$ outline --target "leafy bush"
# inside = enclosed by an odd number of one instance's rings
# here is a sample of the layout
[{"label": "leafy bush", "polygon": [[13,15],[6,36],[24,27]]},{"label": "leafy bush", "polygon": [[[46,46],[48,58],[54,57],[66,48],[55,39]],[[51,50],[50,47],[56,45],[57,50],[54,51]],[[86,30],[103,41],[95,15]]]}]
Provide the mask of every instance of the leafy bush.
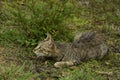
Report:
[{"label": "leafy bush", "polygon": [[[3,6],[4,8],[1,12],[1,20],[6,21],[6,19],[9,23],[10,24],[5,23],[5,24],[10,25],[18,26],[18,29],[21,30],[21,34],[22,33],[27,37],[27,41],[30,42],[43,39],[43,38],[47,32],[51,33],[52,34],[54,39],[59,40],[67,40],[71,38],[69,35],[70,35],[70,31],[65,27],[65,23],[64,23],[66,19],[72,17],[75,12],[74,8],[74,4],[73,6],[72,2],[66,0],[64,1],[57,0],[55,1],[51,0],[47,1],[37,0],[27,0],[23,3],[25,4],[16,3],[15,1],[11,2],[7,2],[3,4],[6,4]],[[3,17],[6,16],[5,18]]]},{"label": "leafy bush", "polygon": [[[27,0],[17,1],[13,1],[5,0],[7,1],[3,1],[2,9],[1,7],[0,10],[0,23],[4,24],[2,25],[7,25],[8,28],[10,26],[8,25],[17,26],[17,30],[19,31],[20,35],[24,35],[23,36],[21,41],[19,37],[18,39],[20,40],[16,40],[17,38],[15,40],[20,43],[28,46],[33,45],[35,45],[38,40],[42,40],[45,36],[45,35],[48,31],[52,35],[55,40],[62,40],[71,41],[72,39],[72,35],[71,33],[77,30],[81,31],[86,30],[90,30],[92,29],[102,31],[102,32],[113,33],[119,29],[120,17],[119,12],[120,14],[119,7],[119,1],[117,0],[111,2],[113,3],[109,3],[109,1],[99,0],[90,0],[92,1],[86,0],[87,1],[79,0],[48,0]],[[2,34],[3,36],[5,35],[3,34]]]}]

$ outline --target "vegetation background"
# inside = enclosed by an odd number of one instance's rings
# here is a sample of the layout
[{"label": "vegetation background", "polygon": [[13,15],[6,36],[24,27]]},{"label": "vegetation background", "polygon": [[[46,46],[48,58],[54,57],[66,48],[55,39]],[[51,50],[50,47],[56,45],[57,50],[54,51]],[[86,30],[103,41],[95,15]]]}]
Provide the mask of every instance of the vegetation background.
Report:
[{"label": "vegetation background", "polygon": [[[120,0],[1,0],[0,3],[0,72],[0,80],[58,80],[112,80],[120,80]],[[105,34],[106,36],[106,43],[109,47],[109,53],[110,53],[106,58],[101,61],[92,60],[75,67],[61,69],[57,69],[53,67],[53,61],[48,61],[44,60],[44,61],[35,58],[35,54],[31,51],[37,44],[39,40],[43,40],[46,36],[47,31],[51,34],[55,41],[65,41],[67,42],[72,41],[73,37],[77,32],[85,31],[88,30],[94,30],[99,31]]]}]

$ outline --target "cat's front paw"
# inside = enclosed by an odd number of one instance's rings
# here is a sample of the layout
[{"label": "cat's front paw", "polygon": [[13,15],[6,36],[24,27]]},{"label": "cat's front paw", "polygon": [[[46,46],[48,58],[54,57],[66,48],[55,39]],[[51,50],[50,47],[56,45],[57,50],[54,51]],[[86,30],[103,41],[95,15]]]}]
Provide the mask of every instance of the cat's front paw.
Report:
[{"label": "cat's front paw", "polygon": [[53,65],[57,68],[59,68],[63,66],[63,63],[61,62],[57,62]]},{"label": "cat's front paw", "polygon": [[75,64],[71,61],[66,61],[64,62],[57,62],[53,65],[57,68],[68,66],[73,66]]}]

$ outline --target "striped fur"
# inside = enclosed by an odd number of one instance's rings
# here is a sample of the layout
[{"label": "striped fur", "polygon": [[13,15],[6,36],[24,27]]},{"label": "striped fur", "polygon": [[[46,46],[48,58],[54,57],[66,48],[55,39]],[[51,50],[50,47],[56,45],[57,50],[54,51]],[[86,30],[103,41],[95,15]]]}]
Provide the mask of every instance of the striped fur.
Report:
[{"label": "striped fur", "polygon": [[81,63],[81,61],[87,61],[91,59],[101,59],[107,54],[108,48],[106,45],[105,46],[103,34],[99,33],[95,31],[87,31],[89,32],[85,32],[77,34],[74,38],[74,41],[71,43],[67,43],[61,42],[63,43],[58,43],[54,42],[54,41],[51,36],[52,35],[48,34],[46,39],[38,44],[38,46],[32,51],[38,56],[45,56],[54,57],[57,62],[53,65],[56,67],[61,67],[66,65],[67,66],[77,65]]}]

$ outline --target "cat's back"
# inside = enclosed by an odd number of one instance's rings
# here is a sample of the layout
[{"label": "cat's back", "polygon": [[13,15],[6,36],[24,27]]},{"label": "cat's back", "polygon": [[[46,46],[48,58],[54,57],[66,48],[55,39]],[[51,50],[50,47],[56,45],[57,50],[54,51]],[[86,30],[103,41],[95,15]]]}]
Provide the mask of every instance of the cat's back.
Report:
[{"label": "cat's back", "polygon": [[103,43],[105,39],[105,35],[102,33],[95,31],[85,31],[87,32],[82,32],[75,35],[73,43],[75,45],[79,44],[78,45],[84,44],[85,46],[85,44],[89,46],[94,46],[99,45]]},{"label": "cat's back", "polygon": [[59,49],[61,53],[65,53],[69,48],[70,50],[70,48],[72,44],[73,43],[61,42],[56,42],[56,45],[58,49]]}]

